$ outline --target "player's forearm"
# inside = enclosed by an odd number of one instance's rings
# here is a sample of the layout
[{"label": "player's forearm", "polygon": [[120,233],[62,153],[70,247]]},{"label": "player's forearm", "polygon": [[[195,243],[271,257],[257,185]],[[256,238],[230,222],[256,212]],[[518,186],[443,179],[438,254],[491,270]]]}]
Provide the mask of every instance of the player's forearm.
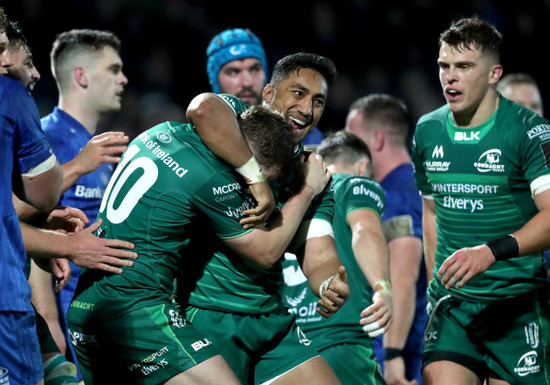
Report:
[{"label": "player's forearm", "polygon": [[423,199],[423,215],[422,219],[423,235],[423,245],[427,276],[427,282],[430,282],[433,278],[433,272],[435,265],[435,255],[437,243],[436,223],[435,216],[435,204],[433,200]]},{"label": "player's forearm", "polygon": [[384,338],[384,346],[394,348],[403,349],[412,325],[416,308],[416,284],[410,277],[400,276],[392,280],[393,322],[392,327],[389,329]]},{"label": "player's forearm", "polygon": [[374,286],[375,283],[382,280],[389,280],[388,252],[386,242],[382,232],[371,228],[362,227],[358,229],[357,226],[352,234],[352,248],[358,264],[371,286]]},{"label": "player's forearm", "polygon": [[28,255],[34,258],[37,258],[68,257],[71,247],[67,245],[67,235],[53,231],[37,228],[24,223],[20,222],[23,241]]},{"label": "player's forearm", "polygon": [[393,238],[389,243],[390,261],[390,272],[392,287],[393,313],[394,315],[392,326],[387,333],[384,340],[384,346],[389,347],[403,349],[412,325],[416,310],[416,287],[418,279],[422,256],[422,244],[419,238],[411,236]]},{"label": "player's forearm", "polygon": [[240,245],[233,243],[233,248],[242,255],[263,268],[269,268],[279,260],[288,247],[296,232],[314,196],[313,192],[307,188],[289,199],[279,213],[273,216],[265,227],[261,225],[245,236],[246,242]]},{"label": "player's forearm", "polygon": [[84,174],[80,165],[79,161],[78,156],[69,161],[61,166],[63,171],[63,178],[60,190],[60,194],[63,194],[81,178]]},{"label": "player's forearm", "polygon": [[197,132],[206,146],[216,155],[231,165],[236,168],[242,166],[252,157],[252,153],[241,131],[234,113],[224,100],[212,93],[203,93],[194,98],[187,110],[187,116],[194,125]]},{"label": "player's forearm", "polygon": [[321,284],[329,278],[335,276],[339,268],[342,264],[338,256],[334,239],[330,234],[324,236],[311,238],[305,241],[303,252],[303,256],[301,266],[304,274],[307,278],[311,289],[318,296],[318,290]]}]

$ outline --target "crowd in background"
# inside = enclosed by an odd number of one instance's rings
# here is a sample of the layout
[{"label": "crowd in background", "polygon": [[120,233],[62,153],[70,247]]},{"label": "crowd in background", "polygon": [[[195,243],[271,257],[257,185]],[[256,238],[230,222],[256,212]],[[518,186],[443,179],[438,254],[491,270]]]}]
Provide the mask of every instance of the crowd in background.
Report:
[{"label": "crowd in background", "polygon": [[208,80],[204,70],[206,62],[205,48],[212,37],[223,29],[238,27],[251,28],[262,41],[267,54],[268,73],[277,60],[289,53],[305,50],[333,58],[339,73],[329,95],[327,107],[319,128],[325,133],[343,128],[349,104],[362,95],[374,92],[386,92],[400,97],[409,106],[413,120],[444,103],[437,80],[437,47],[435,37],[454,19],[475,14],[491,22],[503,33],[505,42],[503,60],[504,72],[527,72],[538,80],[545,99],[544,61],[539,58],[542,38],[546,32],[544,22],[550,13],[550,1],[528,0],[510,6],[494,0],[467,0],[450,6],[445,2],[425,0],[381,2],[365,0],[317,1],[281,1],[270,3],[243,1],[237,3],[190,0],[66,0],[58,1],[32,0],[16,0],[4,5],[6,13],[20,22],[32,47],[36,66],[42,73],[42,79],[34,93],[41,115],[47,114],[57,102],[56,86],[49,70],[49,51],[57,33],[74,28],[94,28],[111,30],[121,39],[124,70],[130,80],[126,88],[121,112],[101,122],[105,130],[124,130],[131,138],[154,124],[168,120],[185,120],[184,108],[195,94],[209,90]]}]

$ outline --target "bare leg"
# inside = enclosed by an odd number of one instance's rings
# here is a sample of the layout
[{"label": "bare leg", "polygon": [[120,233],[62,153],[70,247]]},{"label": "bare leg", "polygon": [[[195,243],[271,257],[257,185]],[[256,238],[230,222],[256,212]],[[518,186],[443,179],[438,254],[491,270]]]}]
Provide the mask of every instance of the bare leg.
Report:
[{"label": "bare leg", "polygon": [[164,384],[167,385],[218,385],[222,383],[225,385],[242,385],[225,360],[221,355],[217,355],[173,377]]},{"label": "bare leg", "polygon": [[449,385],[482,385],[481,381],[475,373],[465,367],[456,363],[448,361],[437,361],[429,364],[422,370],[422,379],[423,385],[438,385],[442,384]]},{"label": "bare leg", "polygon": [[339,385],[341,384],[334,372],[327,362],[322,357],[318,356],[305,362],[288,372],[272,383],[274,385],[294,385],[298,384],[303,385]]}]

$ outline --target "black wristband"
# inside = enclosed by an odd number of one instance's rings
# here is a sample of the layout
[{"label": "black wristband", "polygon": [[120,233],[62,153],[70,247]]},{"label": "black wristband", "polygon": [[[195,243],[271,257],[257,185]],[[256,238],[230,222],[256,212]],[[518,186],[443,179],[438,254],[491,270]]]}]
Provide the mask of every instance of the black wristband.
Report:
[{"label": "black wristband", "polygon": [[509,234],[503,237],[486,243],[489,248],[497,261],[504,260],[520,256],[519,255],[519,248],[518,243],[514,236]]},{"label": "black wristband", "polygon": [[385,348],[384,351],[385,353],[384,360],[387,361],[397,358],[402,356],[402,351],[401,349],[393,348]]}]

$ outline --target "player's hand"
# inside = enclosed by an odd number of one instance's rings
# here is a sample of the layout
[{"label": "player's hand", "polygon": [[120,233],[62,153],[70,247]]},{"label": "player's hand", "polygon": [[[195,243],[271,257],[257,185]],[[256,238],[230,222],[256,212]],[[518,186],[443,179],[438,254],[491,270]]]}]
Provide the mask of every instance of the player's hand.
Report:
[{"label": "player's hand", "polygon": [[134,245],[129,242],[113,239],[102,239],[92,234],[100,227],[102,220],[100,219],[89,227],[78,233],[70,235],[73,245],[72,250],[74,250],[70,258],[76,265],[87,268],[103,270],[110,273],[120,274],[123,270],[117,266],[124,266],[128,267],[133,266],[133,261],[129,260],[137,258],[137,253],[122,249],[133,249]]},{"label": "player's hand", "polygon": [[101,164],[106,163],[118,163],[120,160],[120,156],[127,148],[126,144],[129,142],[129,137],[122,132],[109,131],[92,137],[80,152],[74,159],[82,175],[88,174],[98,169]]},{"label": "player's hand", "polygon": [[451,289],[456,283],[456,288],[459,289],[465,285],[472,277],[487,270],[496,260],[488,246],[484,244],[476,247],[459,249],[446,259],[438,271],[437,275],[446,289]]},{"label": "player's hand", "polygon": [[61,258],[50,258],[50,264],[51,272],[54,277],[56,282],[55,287],[55,292],[61,291],[66,285],[69,281],[71,277],[71,272],[69,263],[67,259]]},{"label": "player's hand", "polygon": [[332,280],[327,289],[322,292],[322,297],[317,304],[317,312],[326,318],[329,318],[344,305],[349,296],[350,292],[348,283],[346,270],[344,266],[340,266],[337,273]]},{"label": "player's hand", "polygon": [[385,333],[391,325],[393,319],[392,300],[391,289],[382,288],[384,289],[375,291],[373,297],[373,303],[362,311],[361,314],[360,324],[363,325],[363,330],[372,338],[374,338]]},{"label": "player's hand", "polygon": [[409,381],[405,376],[405,363],[403,357],[397,357],[388,361],[384,360],[384,375],[387,385],[417,385],[416,379]]},{"label": "player's hand", "polygon": [[304,181],[304,188],[310,188],[314,196],[320,194],[324,189],[332,176],[321,156],[311,152],[305,152],[304,155],[303,169]]},{"label": "player's hand", "polygon": [[249,188],[257,203],[257,206],[253,209],[246,210],[242,213],[244,217],[239,223],[246,229],[265,223],[275,208],[275,200],[272,192],[269,186],[268,182],[260,182],[249,185]]},{"label": "player's hand", "polygon": [[65,233],[76,232],[83,230],[85,225],[89,223],[89,220],[85,213],[79,209],[66,206],[59,206],[49,212],[42,227],[47,229]]}]

